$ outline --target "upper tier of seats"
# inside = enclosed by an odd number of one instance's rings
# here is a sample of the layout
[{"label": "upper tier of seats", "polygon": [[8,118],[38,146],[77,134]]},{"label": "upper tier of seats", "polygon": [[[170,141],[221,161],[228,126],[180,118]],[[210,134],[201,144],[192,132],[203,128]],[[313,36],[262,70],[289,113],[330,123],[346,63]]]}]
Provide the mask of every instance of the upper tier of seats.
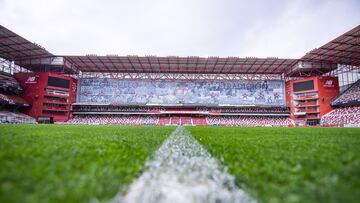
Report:
[{"label": "upper tier of seats", "polygon": [[11,92],[17,94],[21,93],[22,89],[20,86],[20,85],[13,76],[13,75],[10,74],[2,71],[0,71],[0,91],[7,92]]},{"label": "upper tier of seats", "polygon": [[322,117],[321,120],[321,125],[324,126],[342,126],[340,127],[347,126],[356,126],[360,127],[360,106],[353,106],[351,107],[342,107],[335,109]]},{"label": "upper tier of seats", "polygon": [[77,112],[146,112],[155,110],[159,111],[161,110],[165,110],[165,108],[159,107],[136,107],[120,106],[106,105],[108,106],[100,105],[75,105],[77,106],[73,106],[73,110]]},{"label": "upper tier of seats", "polygon": [[11,94],[0,93],[0,104],[11,105],[24,106],[25,106],[25,107],[30,105],[23,99],[19,96]]},{"label": "upper tier of seats", "polygon": [[204,80],[138,80],[98,78],[81,78],[78,82],[78,88],[77,101],[84,103],[104,104],[135,105],[174,105],[178,104],[208,106],[221,106],[228,105],[237,106],[241,105],[272,106],[281,106],[285,105],[285,99],[284,88],[285,82],[281,80],[261,80],[257,81],[253,80],[223,81],[218,80],[214,81]]},{"label": "upper tier of seats", "polygon": [[360,80],[359,80],[353,84],[332,102],[332,105],[336,105],[334,106],[341,105],[347,105],[360,104]]}]

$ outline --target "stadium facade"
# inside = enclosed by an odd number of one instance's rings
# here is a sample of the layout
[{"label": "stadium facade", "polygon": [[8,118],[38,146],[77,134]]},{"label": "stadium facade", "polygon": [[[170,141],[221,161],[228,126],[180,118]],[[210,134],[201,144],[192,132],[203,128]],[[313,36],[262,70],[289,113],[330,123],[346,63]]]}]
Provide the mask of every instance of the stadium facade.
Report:
[{"label": "stadium facade", "polygon": [[0,73],[0,123],[36,123],[105,124],[155,125],[224,125],[247,126],[295,126],[312,125],[335,126],[360,126],[360,25],[320,47],[309,52],[299,59],[260,58],[252,57],[241,58],[237,57],[186,57],[170,56],[166,57],[148,56],[87,55],[81,56],[54,55],[42,47],[27,40],[4,27],[0,25],[0,58],[1,62]]}]

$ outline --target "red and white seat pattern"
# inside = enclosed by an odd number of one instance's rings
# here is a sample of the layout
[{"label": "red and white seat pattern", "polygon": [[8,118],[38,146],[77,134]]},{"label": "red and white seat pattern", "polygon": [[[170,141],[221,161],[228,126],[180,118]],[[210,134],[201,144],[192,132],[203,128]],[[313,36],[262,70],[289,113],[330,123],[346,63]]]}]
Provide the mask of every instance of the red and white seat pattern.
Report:
[{"label": "red and white seat pattern", "polygon": [[360,104],[360,80],[357,81],[357,82],[344,92],[344,93],[334,100],[332,104],[335,105],[348,104],[346,103],[357,102],[355,103],[359,102]]},{"label": "red and white seat pattern", "polygon": [[7,92],[21,93],[20,92],[22,91],[22,87],[21,89],[20,85],[13,76],[13,75],[10,74],[2,71],[0,71],[0,90]]},{"label": "red and white seat pattern", "polygon": [[163,116],[159,117],[159,124],[157,125],[188,125],[203,126],[207,125],[207,123],[205,119],[205,117],[200,117],[182,116]]},{"label": "red and white seat pattern", "polygon": [[1,104],[12,105],[17,105],[28,106],[28,103],[23,99],[19,96],[15,95],[0,93],[0,102]]},{"label": "red and white seat pattern", "polygon": [[67,122],[69,124],[98,124],[102,125],[109,124],[130,125],[157,125],[160,119],[156,116],[149,116],[143,115],[145,116],[135,115],[81,115],[77,116]]},{"label": "red and white seat pattern", "polygon": [[219,112],[226,113],[286,113],[290,111],[286,108],[280,107],[223,107],[219,108],[213,107],[197,107],[196,109],[199,111]]},{"label": "red and white seat pattern", "polygon": [[332,111],[325,115],[321,118],[321,125],[324,126],[356,126],[360,127],[360,106],[355,106],[353,107],[344,107],[338,108]]},{"label": "red and white seat pattern", "polygon": [[17,124],[24,123],[33,124],[37,123],[35,118],[29,116],[25,114],[18,112],[14,112],[5,110],[1,110],[3,111],[0,111],[0,124]]},{"label": "red and white seat pattern", "polygon": [[71,124],[87,124],[104,125],[108,124],[131,125],[211,125],[234,126],[293,126],[294,122],[290,118],[281,116],[215,116],[201,117],[179,116],[166,116],[144,115],[77,115],[66,123]]},{"label": "red and white seat pattern", "polygon": [[291,119],[287,117],[271,116],[214,116],[210,116],[206,118],[208,125],[213,125],[234,126],[292,126],[295,124],[294,123]]},{"label": "red and white seat pattern", "polygon": [[139,107],[141,106],[135,107],[118,106],[111,104],[113,105],[77,105],[73,106],[74,110],[74,111],[83,112],[148,112],[165,110],[165,108],[161,107]]}]

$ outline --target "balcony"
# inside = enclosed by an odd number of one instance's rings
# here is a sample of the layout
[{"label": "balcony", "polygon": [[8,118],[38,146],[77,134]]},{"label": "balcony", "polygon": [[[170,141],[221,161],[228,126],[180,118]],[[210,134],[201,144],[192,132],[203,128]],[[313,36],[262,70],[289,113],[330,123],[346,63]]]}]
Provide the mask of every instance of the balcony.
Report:
[{"label": "balcony", "polygon": [[61,100],[48,98],[44,98],[44,103],[55,104],[63,104],[67,105],[69,103],[65,100]]},{"label": "balcony", "polygon": [[44,109],[48,110],[63,111],[67,111],[69,110],[69,106],[65,105],[67,106],[63,105],[65,106],[52,106],[51,104],[49,105],[48,103],[44,103],[43,108],[44,106]]},{"label": "balcony", "polygon": [[295,104],[295,107],[309,107],[320,106],[316,103],[318,102],[300,102],[297,104]]},{"label": "balcony", "polygon": [[309,96],[294,97],[294,100],[297,101],[302,100],[304,101],[307,100],[305,101],[310,100],[314,100],[318,99],[318,95],[311,96],[307,95]]},{"label": "balcony", "polygon": [[304,112],[302,113],[313,114],[318,113],[320,112],[316,109],[301,109],[297,111],[294,113]]},{"label": "balcony", "polygon": [[47,92],[46,91],[45,96],[50,96],[59,97],[67,99],[69,96],[68,94],[66,95],[54,93]]},{"label": "balcony", "polygon": [[320,116],[318,115],[314,116],[316,115],[312,116],[308,116],[307,115],[306,120],[313,119],[320,119]]},{"label": "balcony", "polygon": [[306,114],[306,112],[294,112],[294,116],[305,116]]}]

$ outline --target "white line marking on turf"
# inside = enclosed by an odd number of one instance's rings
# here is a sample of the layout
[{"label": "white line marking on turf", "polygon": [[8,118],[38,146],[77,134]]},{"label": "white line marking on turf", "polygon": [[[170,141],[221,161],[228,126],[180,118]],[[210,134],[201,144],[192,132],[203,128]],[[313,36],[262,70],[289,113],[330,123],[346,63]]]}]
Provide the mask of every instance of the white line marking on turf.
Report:
[{"label": "white line marking on turf", "polygon": [[141,176],[131,184],[127,192],[119,195],[112,200],[114,202],[139,203],[163,203],[167,202],[174,203],[204,203],[237,202],[241,203],[248,202],[256,202],[236,186],[234,177],[228,174],[225,168],[221,167],[218,161],[209,154],[191,135],[185,128],[180,126],[169,137],[156,152],[154,157],[146,163],[145,170]]}]

